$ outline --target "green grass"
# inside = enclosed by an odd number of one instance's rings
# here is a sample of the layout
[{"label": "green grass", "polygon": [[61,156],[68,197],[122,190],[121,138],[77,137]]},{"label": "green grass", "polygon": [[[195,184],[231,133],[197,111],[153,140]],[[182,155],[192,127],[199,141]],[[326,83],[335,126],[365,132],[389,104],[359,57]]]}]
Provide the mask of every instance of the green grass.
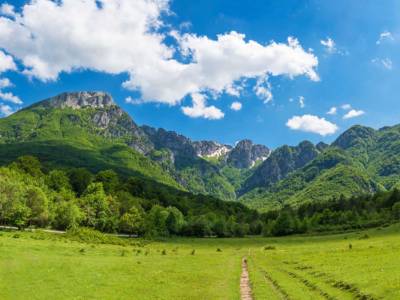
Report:
[{"label": "green grass", "polygon": [[248,257],[250,278],[255,299],[400,299],[400,224],[386,228],[359,232],[320,236],[297,236],[281,238],[205,239],[173,239],[162,242],[140,243],[136,240],[124,241],[119,245],[82,243],[60,235],[25,232],[21,233],[5,232],[0,233],[0,299],[239,299],[239,281],[241,270],[241,257]]}]

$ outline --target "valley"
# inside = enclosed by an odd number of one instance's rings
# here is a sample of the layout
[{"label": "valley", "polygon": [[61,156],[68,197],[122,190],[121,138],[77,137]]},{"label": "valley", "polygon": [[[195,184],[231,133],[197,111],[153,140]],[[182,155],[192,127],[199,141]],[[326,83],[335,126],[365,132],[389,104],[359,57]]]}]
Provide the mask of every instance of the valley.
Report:
[{"label": "valley", "polygon": [[242,258],[247,257],[253,299],[398,299],[400,290],[398,253],[400,246],[399,225],[389,227],[327,235],[296,236],[280,238],[204,239],[175,238],[164,241],[129,240],[117,238],[102,239],[77,237],[37,232],[0,232],[0,299],[63,299],[80,298],[115,299],[240,299],[240,282]]},{"label": "valley", "polygon": [[[387,127],[377,130],[361,126],[355,126],[347,130],[330,145],[320,143],[315,145],[305,140],[296,146],[282,146],[272,150],[266,146],[254,144],[249,140],[243,140],[234,145],[223,145],[213,141],[195,141],[172,131],[137,125],[126,112],[117,106],[110,95],[99,92],[79,92],[62,94],[24,109],[0,121],[0,163],[8,163],[25,154],[37,156],[44,164],[55,167],[84,167],[95,172],[105,169],[112,169],[125,176],[133,175],[143,177],[194,193],[207,194],[227,201],[239,201],[250,207],[265,211],[282,207],[286,203],[295,205],[310,201],[319,201],[341,196],[347,197],[390,190],[398,186],[400,175],[400,159],[398,154],[399,126]],[[56,153],[64,152],[62,158]]]}]

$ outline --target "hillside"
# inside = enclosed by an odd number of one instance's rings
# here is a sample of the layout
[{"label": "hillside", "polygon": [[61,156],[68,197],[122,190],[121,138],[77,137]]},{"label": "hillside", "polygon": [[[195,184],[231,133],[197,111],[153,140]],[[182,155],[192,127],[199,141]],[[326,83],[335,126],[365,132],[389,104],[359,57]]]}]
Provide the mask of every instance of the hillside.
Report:
[{"label": "hillside", "polygon": [[255,145],[249,140],[240,142],[234,147],[210,141],[202,141],[194,142],[187,138],[174,132],[145,126],[138,126],[126,112],[116,105],[111,96],[100,92],[77,92],[75,93],[65,93],[37,103],[6,118],[0,120],[0,163],[5,164],[14,160],[21,155],[29,154],[37,156],[45,164],[58,167],[85,167],[94,172],[104,169],[114,169],[123,174],[141,176],[165,184],[197,193],[210,194],[224,200],[232,200],[236,199],[235,190],[238,185],[236,176],[229,176],[231,170],[236,174],[246,170],[267,157],[271,151],[263,145]]},{"label": "hillside", "polygon": [[399,186],[400,178],[400,152],[399,144],[400,126],[387,127],[377,130],[361,126],[354,126],[338,137],[330,146],[326,148],[314,159],[301,168],[289,174],[288,177],[271,185],[259,185],[249,192],[241,197],[241,201],[253,207],[264,208],[280,206],[284,203],[297,204],[309,201],[322,201],[343,195],[347,197],[355,195],[365,194],[392,189]]},{"label": "hillside", "polygon": [[141,155],[139,151],[147,148],[147,141],[130,117],[117,106],[108,95],[101,93],[78,93],[74,94],[66,94],[44,101],[22,110],[6,118],[0,120],[0,163],[5,164],[15,160],[19,156],[28,154],[36,156],[46,165],[54,167],[85,167],[94,172],[106,169],[116,169],[120,173],[126,175],[135,175],[178,188],[183,188],[160,165]]},{"label": "hillside", "polygon": [[83,167],[93,172],[111,168],[123,176],[136,176],[154,182],[198,194],[208,194],[224,200],[239,200],[246,205],[263,210],[280,207],[285,203],[296,205],[308,201],[324,201],[341,195],[349,196],[388,190],[400,185],[400,126],[386,127],[379,130],[361,126],[354,126],[343,133],[330,145],[322,143],[315,145],[306,140],[295,146],[284,145],[273,150],[248,140],[239,141],[235,146],[226,145],[213,141],[194,141],[173,131],[137,125],[132,118],[115,103],[110,95],[100,92],[77,92],[62,94],[37,103],[0,120],[0,163],[4,165],[25,154],[35,155],[48,168],[60,168]]}]

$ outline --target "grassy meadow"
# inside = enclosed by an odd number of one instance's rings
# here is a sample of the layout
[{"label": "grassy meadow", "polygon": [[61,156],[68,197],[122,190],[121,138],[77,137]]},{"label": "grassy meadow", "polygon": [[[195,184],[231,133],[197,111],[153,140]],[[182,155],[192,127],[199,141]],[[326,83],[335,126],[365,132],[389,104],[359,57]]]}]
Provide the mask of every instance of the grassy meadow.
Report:
[{"label": "grassy meadow", "polygon": [[0,232],[0,299],[240,299],[239,285],[241,270],[241,258],[247,256],[254,299],[400,299],[400,225],[366,231],[322,236],[296,236],[280,238],[204,239],[179,238],[158,242],[148,242],[137,240],[123,240],[118,244],[119,238],[114,238],[117,244],[107,244],[84,242],[63,235],[37,232]]}]

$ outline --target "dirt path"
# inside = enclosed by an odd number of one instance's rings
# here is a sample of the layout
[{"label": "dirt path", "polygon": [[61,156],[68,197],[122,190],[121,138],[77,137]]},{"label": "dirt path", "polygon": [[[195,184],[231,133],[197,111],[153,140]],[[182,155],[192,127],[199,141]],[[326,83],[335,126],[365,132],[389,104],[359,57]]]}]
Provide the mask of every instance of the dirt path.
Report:
[{"label": "dirt path", "polygon": [[251,290],[250,281],[248,271],[247,259],[243,257],[242,262],[242,272],[240,282],[240,284],[241,300],[253,300],[253,298]]}]

